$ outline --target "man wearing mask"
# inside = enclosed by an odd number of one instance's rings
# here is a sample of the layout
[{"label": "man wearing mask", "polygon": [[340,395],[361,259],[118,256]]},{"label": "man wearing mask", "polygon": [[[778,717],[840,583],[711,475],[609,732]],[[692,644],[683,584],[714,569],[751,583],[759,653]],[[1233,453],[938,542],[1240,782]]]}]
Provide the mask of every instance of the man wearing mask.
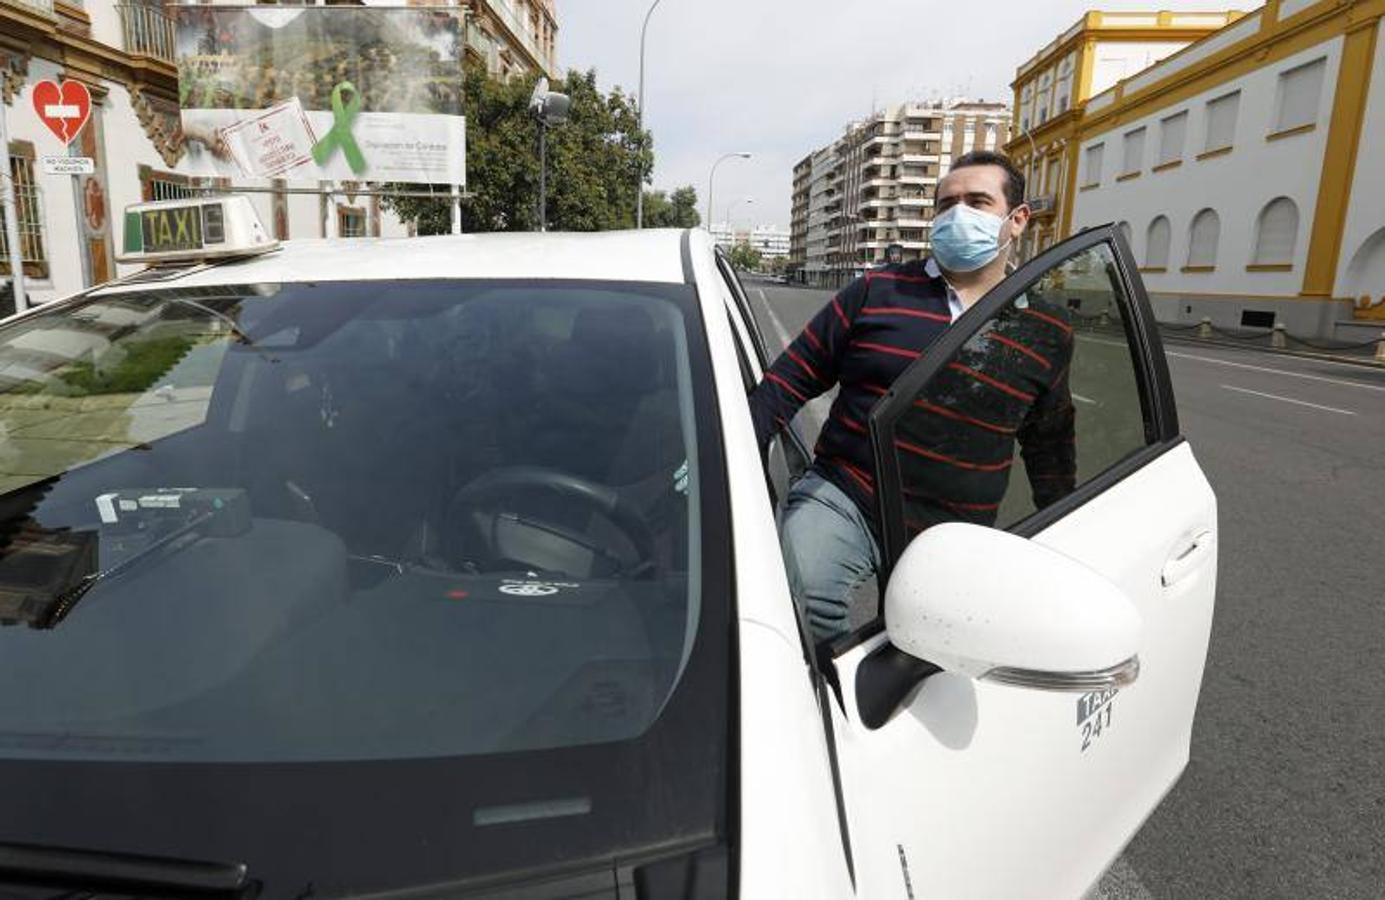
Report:
[{"label": "man wearing mask", "polygon": [[[848,605],[853,589],[880,570],[881,558],[873,457],[867,426],[870,410],[896,380],[958,317],[1006,277],[1010,251],[1029,221],[1023,175],[1001,154],[981,150],[959,157],[937,187],[931,258],[875,269],[845,287],[817,314],[768,371],[751,396],[751,411],[762,450],[805,402],[837,385],[840,390],[818,440],[813,467],[792,487],[781,512],[781,541],[794,594],[817,641],[827,641],[848,633]],[[1071,330],[1062,319],[1031,310],[1008,334],[996,327],[994,345],[1023,362],[1040,354],[1026,345],[1038,341],[1053,360],[1042,361],[1051,374],[1025,392],[1011,391],[1008,409],[990,411],[1008,424],[979,430],[976,418],[944,408],[924,430],[953,429],[949,444],[982,447],[989,458],[1007,459],[1005,470],[979,474],[977,466],[921,448],[917,485],[964,485],[971,492],[960,501],[905,497],[917,520],[908,525],[915,532],[948,518],[991,524],[1008,480],[1008,461],[1018,436],[1039,506],[1071,490],[1073,478],[1073,417],[1062,356],[1071,354]]]}]

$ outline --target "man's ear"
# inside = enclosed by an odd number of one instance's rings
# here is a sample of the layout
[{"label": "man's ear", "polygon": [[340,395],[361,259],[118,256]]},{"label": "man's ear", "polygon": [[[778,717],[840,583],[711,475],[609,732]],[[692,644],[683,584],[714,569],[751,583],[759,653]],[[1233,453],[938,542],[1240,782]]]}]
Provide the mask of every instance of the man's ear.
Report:
[{"label": "man's ear", "polygon": [[1031,211],[1027,204],[1022,204],[1013,211],[1011,217],[1012,239],[1017,239],[1022,235],[1026,228],[1031,216]]}]

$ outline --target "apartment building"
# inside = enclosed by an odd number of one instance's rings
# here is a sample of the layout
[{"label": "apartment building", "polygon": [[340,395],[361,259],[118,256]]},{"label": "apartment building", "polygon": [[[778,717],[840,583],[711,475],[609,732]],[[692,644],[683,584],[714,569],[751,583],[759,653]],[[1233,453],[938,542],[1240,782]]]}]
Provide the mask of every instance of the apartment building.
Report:
[{"label": "apartment building", "polygon": [[790,252],[790,231],[780,226],[774,225],[737,226],[731,222],[714,223],[708,230],[716,245],[728,251],[738,245],[746,245],[757,251],[765,262],[777,259],[788,259]]},{"label": "apartment building", "polygon": [[1385,69],[1385,40],[1380,39],[1385,3],[1378,0],[1272,0],[1211,35],[1089,97],[1074,125],[1069,162],[1077,167],[1057,202],[1069,204],[1071,223],[1061,234],[1108,222],[1118,223],[1133,251],[1161,321],[1194,323],[1206,316],[1221,327],[1284,325],[1295,335],[1365,342],[1378,336],[1385,318],[1385,183],[1385,89],[1372,83]]},{"label": "apartment building", "polygon": [[795,165],[793,172],[789,250],[786,259],[786,270],[792,273],[801,273],[806,265],[808,225],[808,216],[813,157],[811,153]]},{"label": "apartment building", "polygon": [[934,103],[906,103],[878,112],[866,120],[849,124],[840,139],[812,153],[795,166],[793,214],[789,254],[791,275],[806,284],[835,286],[884,261],[887,247],[902,246],[905,259],[916,259],[928,253],[936,183],[954,158],[975,149],[998,149],[1008,140],[1011,124],[1010,108],[1004,103],[954,100]]},{"label": "apartment building", "polygon": [[[115,223],[126,204],[191,195],[198,187],[188,175],[179,111],[173,20],[162,3],[97,0],[0,0],[0,114],[5,115],[28,300],[35,303],[56,299],[131,270],[115,263]],[[473,0],[457,5],[468,9],[467,54],[475,53],[495,76],[505,77],[533,71],[554,72],[556,27],[552,0]],[[251,195],[263,220],[279,238],[405,235],[408,228],[380,206],[379,198],[362,194],[294,194],[285,182],[221,183],[219,187],[261,189]],[[32,87],[42,80],[81,80],[92,94],[92,117],[69,149],[41,123],[32,106]],[[70,154],[93,158],[96,170],[89,175],[44,174],[40,159]],[[12,306],[5,230],[0,228],[0,314]]]},{"label": "apartment building", "polygon": [[1243,12],[1143,12],[1117,13],[1093,11],[1087,14],[1019,67],[1014,82],[1014,127],[1006,151],[1026,175],[1033,224],[1019,249],[1025,259],[1071,232],[1072,204],[1063,202],[1076,171],[1076,127],[1090,98],[1194,43],[1208,37],[1243,17]]},{"label": "apartment building", "polygon": [[468,7],[467,53],[485,64],[488,72],[497,77],[506,78],[537,72],[551,78],[557,76],[556,47],[558,26],[554,0],[468,0],[460,5]]}]

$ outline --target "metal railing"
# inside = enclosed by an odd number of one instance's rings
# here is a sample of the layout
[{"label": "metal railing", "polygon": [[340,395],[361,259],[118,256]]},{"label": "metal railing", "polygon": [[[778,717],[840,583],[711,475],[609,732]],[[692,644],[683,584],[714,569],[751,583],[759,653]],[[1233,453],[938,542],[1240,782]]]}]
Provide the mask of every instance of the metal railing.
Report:
[{"label": "metal railing", "polygon": [[117,8],[121,19],[125,50],[132,54],[139,54],[171,62],[175,61],[175,28],[173,19],[164,12],[162,6],[142,4],[118,4]]},{"label": "metal railing", "polygon": [[488,72],[495,73],[499,68],[499,49],[495,39],[472,20],[467,22],[466,39],[466,44],[483,58]]},{"label": "metal railing", "polygon": [[[11,178],[0,180],[0,191],[8,191],[12,188],[17,213],[20,253],[26,272],[43,278],[47,273],[47,259],[42,229],[43,216],[39,192],[34,176],[33,160],[11,156]],[[0,272],[8,274],[10,270],[10,254],[2,209],[0,209]]]},{"label": "metal railing", "polygon": [[509,5],[509,0],[489,0],[488,5],[493,14],[502,21],[533,59],[535,59],[544,70],[551,68],[551,61],[519,16]]}]

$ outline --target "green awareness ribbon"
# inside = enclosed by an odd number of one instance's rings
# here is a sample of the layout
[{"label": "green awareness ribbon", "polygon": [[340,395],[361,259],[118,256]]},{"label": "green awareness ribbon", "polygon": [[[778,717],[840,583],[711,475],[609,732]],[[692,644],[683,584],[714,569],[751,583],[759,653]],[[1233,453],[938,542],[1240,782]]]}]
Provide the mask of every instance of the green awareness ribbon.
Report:
[{"label": "green awareness ribbon", "polygon": [[[344,81],[334,87],[331,96],[333,127],[312,149],[313,160],[320,166],[324,165],[339,146],[353,174],[362,175],[366,169],[367,163],[351,132],[351,127],[362,106],[361,96],[352,83]],[[343,102],[343,94],[346,90],[351,93],[350,102]]]}]

